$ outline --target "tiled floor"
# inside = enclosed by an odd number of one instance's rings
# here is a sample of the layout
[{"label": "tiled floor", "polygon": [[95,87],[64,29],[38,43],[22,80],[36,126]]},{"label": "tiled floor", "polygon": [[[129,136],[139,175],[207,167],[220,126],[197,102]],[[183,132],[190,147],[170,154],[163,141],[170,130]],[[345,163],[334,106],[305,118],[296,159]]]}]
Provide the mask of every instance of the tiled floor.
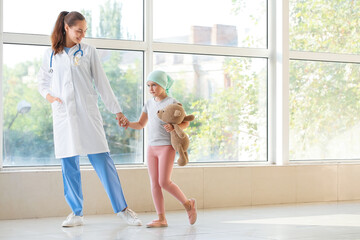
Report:
[{"label": "tiled floor", "polygon": [[[0,239],[12,240],[17,239],[46,240],[59,239],[75,239],[82,240],[93,239],[100,240],[104,239],[139,240],[180,240],[184,239],[189,240],[197,239],[212,240],[217,239],[262,240],[288,239],[295,240],[303,239],[307,240],[360,239],[360,202],[343,202],[339,203],[332,203],[289,205],[263,206],[236,208],[201,210],[198,216],[198,222],[193,226],[189,226],[185,212],[168,212],[167,216],[169,227],[160,229],[149,229],[144,226],[139,227],[127,226],[115,215],[99,215],[85,216],[85,226],[73,228],[64,228],[60,227],[63,218],[51,218],[18,220],[0,221]],[[145,224],[155,217],[154,213],[138,213]]]}]

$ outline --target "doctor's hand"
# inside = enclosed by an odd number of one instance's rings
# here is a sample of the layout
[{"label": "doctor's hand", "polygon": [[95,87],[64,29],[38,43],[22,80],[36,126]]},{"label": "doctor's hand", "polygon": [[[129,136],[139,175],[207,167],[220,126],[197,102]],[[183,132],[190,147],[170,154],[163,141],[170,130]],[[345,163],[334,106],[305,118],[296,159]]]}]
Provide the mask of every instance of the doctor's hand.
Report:
[{"label": "doctor's hand", "polygon": [[54,97],[49,94],[46,95],[46,100],[51,103],[55,102],[56,101],[60,103],[62,103],[61,99],[57,97]]},{"label": "doctor's hand", "polygon": [[120,127],[124,127],[126,129],[128,128],[129,122],[129,121],[122,112],[120,112],[116,114],[116,118],[118,121],[118,123]]}]

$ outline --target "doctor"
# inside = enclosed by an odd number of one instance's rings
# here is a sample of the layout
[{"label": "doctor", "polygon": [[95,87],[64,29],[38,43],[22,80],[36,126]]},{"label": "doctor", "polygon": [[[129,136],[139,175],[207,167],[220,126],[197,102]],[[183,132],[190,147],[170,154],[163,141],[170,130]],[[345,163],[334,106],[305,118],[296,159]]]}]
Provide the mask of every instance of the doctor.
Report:
[{"label": "doctor", "polygon": [[130,225],[138,225],[142,224],[133,211],[128,208],[122,190],[119,178],[110,154],[103,126],[103,122],[97,104],[98,97],[93,85],[98,91],[107,109],[115,114],[120,126],[126,126],[128,120],[123,114],[102,67],[96,49],[81,42],[85,35],[87,28],[86,20],[80,12],[68,12],[64,11],[59,14],[51,36],[52,48],[46,51],[43,59],[43,63],[38,75],[40,94],[51,103],[53,115],[53,127],[56,158],[61,158],[65,199],[73,211],[63,223],[62,227],[70,227],[83,225],[83,200],[79,162],[79,155],[87,155],[91,163],[99,177],[110,199],[114,212],[120,216]]}]

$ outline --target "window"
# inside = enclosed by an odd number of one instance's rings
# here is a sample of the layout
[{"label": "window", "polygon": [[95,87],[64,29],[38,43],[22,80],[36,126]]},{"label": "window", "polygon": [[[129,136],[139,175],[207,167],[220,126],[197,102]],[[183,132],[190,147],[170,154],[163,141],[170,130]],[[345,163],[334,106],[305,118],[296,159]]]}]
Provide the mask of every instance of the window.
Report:
[{"label": "window", "polygon": [[360,7],[360,1],[304,0],[290,0],[290,47],[291,51],[290,71],[290,100],[289,104],[290,112],[290,160],[333,160],[360,159],[360,152],[356,146],[359,141],[359,113],[360,109],[359,102],[360,98],[359,83],[359,66],[360,62],[358,56],[360,52],[358,24],[358,14]]},{"label": "window", "polygon": [[[266,97],[267,87],[267,60],[259,58],[225,57],[219,56],[162,53],[155,53],[156,60],[160,57],[166,61],[154,66],[155,69],[162,69],[175,79],[172,89],[172,96],[184,105],[186,112],[194,114],[196,118],[186,130],[191,137],[191,143],[189,151],[191,162],[247,161],[266,161],[267,157],[267,101]],[[182,59],[182,63],[173,64],[175,59]]]},{"label": "window", "polygon": [[[3,141],[1,162],[3,166],[44,166],[61,164],[54,157],[51,108],[39,94],[37,88],[37,75],[45,49],[49,46],[49,36],[59,13],[64,10],[79,11],[85,16],[88,26],[85,42],[97,47],[102,63],[113,89],[130,121],[135,121],[140,117],[143,105],[149,96],[144,89],[144,79],[152,70],[160,69],[169,73],[175,80],[172,90],[172,96],[183,104],[188,114],[193,114],[197,117],[186,130],[191,140],[189,152],[191,162],[224,162],[267,161],[268,149],[268,61],[270,55],[268,49],[268,17],[267,0],[257,0],[173,1],[158,0],[148,1],[102,0],[94,2],[82,1],[63,1],[60,7],[50,1],[38,0],[34,2],[1,0],[3,21],[3,63],[0,69],[2,73],[3,125],[2,131]],[[101,100],[97,102],[104,121],[104,127],[113,159],[118,164],[130,164],[143,163],[146,144],[143,131],[119,129],[113,115],[106,110]],[[88,164],[87,158],[81,158],[82,164]]]},{"label": "window", "polygon": [[3,47],[3,59],[4,63],[3,68],[3,130],[3,161],[4,166],[17,165],[37,165],[54,163],[54,157],[52,127],[51,111],[50,107],[39,94],[37,89],[37,73],[42,61],[41,59],[46,47],[11,45],[5,44]]},{"label": "window", "polygon": [[[52,115],[50,105],[38,92],[37,74],[42,62],[42,56],[46,47],[4,44],[3,87],[4,122],[3,127],[4,141],[3,162],[4,166],[60,165],[60,161],[54,158],[54,153],[52,127]],[[104,68],[113,90],[129,119],[133,121],[140,115],[143,100],[142,93],[143,71],[142,62],[143,56],[142,52],[130,51],[98,50]],[[108,112],[100,100],[99,106],[104,122],[104,127],[111,153],[115,163],[137,163],[142,162],[143,135],[141,131],[119,129],[113,114]],[[88,162],[84,158],[83,162]]]},{"label": "window", "polygon": [[307,159],[355,159],[360,157],[360,150],[358,146],[360,133],[360,64],[338,63],[311,61],[298,61],[292,60],[290,66],[290,159],[296,160]]},{"label": "window", "polygon": [[326,0],[290,0],[290,49],[298,51],[323,52],[360,54],[360,44],[358,40],[360,35],[358,19],[358,15],[360,8],[360,3],[356,1]]},{"label": "window", "polygon": [[120,0],[81,1],[65,0],[61,1],[61,4],[56,4],[52,1],[42,0],[31,1],[15,0],[3,0],[4,9],[4,32],[37,34],[50,35],[52,31],[58,15],[62,11],[79,11],[84,15],[87,21],[88,28],[86,37],[97,38],[104,38],[143,41],[143,0],[130,0],[132,1]]},{"label": "window", "polygon": [[194,1],[190,0],[175,1],[163,0],[154,0],[154,41],[160,42],[198,44],[207,45],[229,46],[259,48],[267,48],[267,5],[266,0],[254,0],[250,1],[236,0],[214,0],[210,1],[204,0],[198,0]]}]

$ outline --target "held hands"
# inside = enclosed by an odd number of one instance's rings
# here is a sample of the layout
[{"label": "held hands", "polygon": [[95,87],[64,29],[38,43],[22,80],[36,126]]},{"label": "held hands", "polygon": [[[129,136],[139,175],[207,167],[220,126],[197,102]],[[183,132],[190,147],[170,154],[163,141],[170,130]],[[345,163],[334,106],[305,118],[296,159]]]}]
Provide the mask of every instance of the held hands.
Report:
[{"label": "held hands", "polygon": [[[122,112],[120,112],[116,114],[116,118],[120,127],[125,127],[123,128],[127,129],[129,125],[129,121]],[[62,103],[61,99],[57,97],[54,97],[49,94],[47,94],[46,98],[48,102],[52,103],[56,101],[60,103]]]},{"label": "held hands", "polygon": [[165,130],[168,132],[172,132],[174,129],[173,125],[171,124],[168,124],[164,125]]},{"label": "held hands", "polygon": [[129,125],[129,121],[122,112],[120,112],[116,114],[116,118],[118,121],[118,123],[120,127],[125,127],[123,128],[127,129]]}]

